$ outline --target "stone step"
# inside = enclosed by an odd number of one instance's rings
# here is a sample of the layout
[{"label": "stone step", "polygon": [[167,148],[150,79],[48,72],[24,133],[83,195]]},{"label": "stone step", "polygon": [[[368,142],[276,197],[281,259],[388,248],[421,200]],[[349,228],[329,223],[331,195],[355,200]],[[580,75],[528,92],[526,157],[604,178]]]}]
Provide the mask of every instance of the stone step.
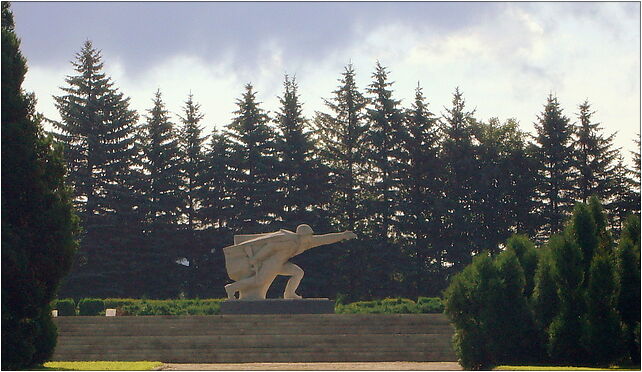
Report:
[{"label": "stone step", "polygon": [[53,360],[81,361],[88,360],[117,360],[124,361],[159,360],[169,363],[239,363],[262,362],[349,362],[382,361],[455,361],[456,357],[453,352],[429,351],[412,352],[408,351],[363,351],[357,352],[349,351],[345,352],[329,350],[322,352],[294,352],[290,351],[280,352],[267,351],[263,352],[248,351],[236,352],[214,352],[210,353],[200,352],[193,352],[189,349],[171,349],[173,350],[134,351],[119,353],[85,353],[61,355],[58,353],[54,354]]},{"label": "stone step", "polygon": [[263,323],[268,319],[272,322],[276,323],[283,322],[287,323],[298,322],[329,323],[336,324],[343,323],[350,324],[361,321],[369,322],[376,321],[383,321],[390,323],[397,321],[404,322],[414,321],[419,322],[442,323],[450,323],[444,314],[269,314],[267,315],[178,315],[174,316],[170,315],[160,316],[120,316],[116,317],[94,316],[61,316],[56,318],[56,322],[61,323],[71,323],[75,324],[86,323],[93,323],[132,322],[137,324],[146,323],[156,323],[160,320],[165,321],[188,322],[195,322],[250,323],[256,322]]},{"label": "stone step", "polygon": [[[245,346],[264,345],[297,346],[315,344],[335,344],[339,343],[350,344],[383,344],[389,346],[392,342],[396,345],[403,344],[413,344],[425,342],[437,343],[444,340],[443,334],[394,334],[364,335],[344,334],[322,335],[317,334],[285,335],[272,335],[268,338],[261,335],[226,335],[208,335],[197,334],[181,336],[153,336],[153,344],[163,343],[172,344],[203,344],[208,345]],[[134,345],[144,345],[150,341],[150,336],[88,336],[62,337],[58,345],[67,347],[73,345]]]},{"label": "stone step", "polygon": [[451,345],[454,329],[443,314],[306,314],[302,315],[238,315],[204,316],[96,317],[79,317],[55,318],[59,333],[58,343],[52,360],[157,360],[165,362],[223,362],[234,363],[255,362],[426,361],[456,361]]},{"label": "stone step", "polygon": [[137,326],[127,327],[97,328],[86,329],[78,328],[70,330],[59,328],[59,335],[72,337],[85,335],[106,336],[135,336],[143,334],[149,336],[178,336],[198,334],[207,335],[271,335],[286,334],[290,335],[307,334],[324,334],[329,335],[338,334],[451,334],[453,331],[451,326],[438,327],[390,326],[381,325],[369,327],[304,327],[262,328],[237,328],[231,327],[227,328],[203,327],[177,327],[173,328],[141,327]]}]

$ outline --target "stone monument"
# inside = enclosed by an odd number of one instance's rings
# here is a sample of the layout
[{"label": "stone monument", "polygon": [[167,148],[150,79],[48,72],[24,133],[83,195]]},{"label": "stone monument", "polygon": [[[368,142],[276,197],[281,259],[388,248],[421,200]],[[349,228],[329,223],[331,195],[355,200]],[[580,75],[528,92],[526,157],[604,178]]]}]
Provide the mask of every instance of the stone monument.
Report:
[{"label": "stone monument", "polygon": [[300,254],[309,249],[323,245],[330,244],[344,240],[356,238],[356,234],[350,231],[320,235],[315,235],[311,227],[305,224],[297,226],[296,232],[282,229],[271,233],[242,235],[234,235],[234,245],[223,248],[228,276],[235,282],[226,285],[225,289],[230,300],[235,300],[237,291],[241,300],[265,300],[268,289],[278,275],[290,276],[284,292],[284,299],[302,299],[296,292],[304,273],[300,267],[288,261],[293,257]]}]

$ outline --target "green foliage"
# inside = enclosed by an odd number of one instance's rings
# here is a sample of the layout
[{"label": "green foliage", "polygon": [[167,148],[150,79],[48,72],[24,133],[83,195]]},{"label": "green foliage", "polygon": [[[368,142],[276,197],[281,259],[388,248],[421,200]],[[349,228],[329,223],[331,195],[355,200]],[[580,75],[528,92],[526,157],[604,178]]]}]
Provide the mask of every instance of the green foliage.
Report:
[{"label": "green foliage", "polygon": [[70,268],[77,246],[78,223],[71,202],[70,190],[65,183],[65,167],[61,148],[53,143],[52,139],[44,134],[41,124],[42,116],[35,113],[34,106],[36,102],[34,95],[23,93],[22,85],[27,68],[25,60],[20,51],[20,42],[14,31],[13,16],[8,2],[2,2],[2,52],[1,137],[2,176],[1,181],[2,261],[2,370],[25,369],[44,362],[52,356],[56,341],[56,329],[52,321],[50,303],[54,298],[60,282]]},{"label": "green foliage", "polygon": [[110,304],[115,308],[120,309],[123,315],[137,316],[152,315],[216,315],[220,314],[220,304],[224,299],[165,300],[144,300],[122,299],[106,299],[105,302]]},{"label": "green foliage", "polygon": [[539,356],[541,347],[535,333],[535,322],[524,293],[525,283],[524,272],[514,251],[506,250],[494,259],[486,254],[479,254],[473,259],[473,263],[454,277],[446,292],[446,311],[456,328],[454,347],[463,368],[475,370],[489,369],[498,364],[512,362],[536,361]]},{"label": "green foliage", "polygon": [[58,316],[76,316],[76,306],[75,302],[73,298],[66,298],[62,299],[54,300],[52,304],[52,308],[58,310]]},{"label": "green foliage", "polygon": [[608,254],[600,252],[594,256],[590,268],[589,281],[587,289],[587,318],[589,327],[588,338],[588,345],[591,361],[599,365],[608,365],[617,360],[621,353],[620,318],[616,309],[616,281],[614,264]]},{"label": "green foliage", "polygon": [[524,295],[526,298],[530,298],[534,289],[535,283],[535,275],[538,263],[538,258],[537,251],[534,244],[524,235],[514,235],[507,240],[506,244],[507,250],[512,250],[515,254],[524,272],[525,285],[524,290]]},{"label": "green foliage", "polygon": [[444,306],[440,298],[435,298],[419,297],[417,302],[404,298],[387,298],[382,300],[364,301],[360,301],[346,304],[338,303],[335,307],[335,313],[340,314],[359,314],[363,313],[382,314],[401,314],[424,313],[440,313],[444,311]]},{"label": "green foliage", "polygon": [[445,306],[440,298],[434,297],[418,297],[417,302],[417,306],[419,309],[419,313],[444,313]]},{"label": "green foliage", "polygon": [[[641,290],[640,283],[640,217],[631,215],[626,221],[621,234],[619,243],[616,252],[616,274],[618,289],[616,306],[624,326],[623,332],[624,343],[626,352],[631,359],[632,363],[639,363],[640,349],[639,331],[640,323],[640,308],[641,304],[640,295]],[[636,328],[638,331],[637,339],[635,333]]]},{"label": "green foliage", "polygon": [[105,305],[103,299],[89,298],[82,298],[78,303],[79,315],[84,316],[96,316],[105,311]]},{"label": "green foliage", "polygon": [[552,277],[557,289],[559,301],[559,308],[549,327],[549,337],[548,352],[554,362],[565,365],[570,365],[587,357],[586,340],[588,327],[585,316],[586,302],[583,288],[585,276],[582,250],[569,234],[567,233],[562,236],[550,238],[549,246],[552,256]]},{"label": "green foliage", "polygon": [[531,301],[539,329],[542,333],[547,335],[549,327],[555,316],[559,310],[559,305],[560,301],[553,275],[553,266],[554,264],[551,249],[551,245],[558,245],[561,237],[557,236],[553,236],[546,245],[539,252],[539,258],[537,268],[535,274],[535,287],[532,296]]},{"label": "green foliage", "polygon": [[546,236],[560,232],[563,227],[563,223],[573,203],[571,196],[574,190],[573,180],[575,179],[575,172],[573,167],[575,150],[572,138],[573,129],[568,117],[564,116],[557,98],[550,94],[544,107],[544,111],[539,115],[535,127],[537,134],[535,142],[538,165],[538,173],[540,180],[538,186],[539,200],[542,204],[542,216],[544,224],[544,232]]}]

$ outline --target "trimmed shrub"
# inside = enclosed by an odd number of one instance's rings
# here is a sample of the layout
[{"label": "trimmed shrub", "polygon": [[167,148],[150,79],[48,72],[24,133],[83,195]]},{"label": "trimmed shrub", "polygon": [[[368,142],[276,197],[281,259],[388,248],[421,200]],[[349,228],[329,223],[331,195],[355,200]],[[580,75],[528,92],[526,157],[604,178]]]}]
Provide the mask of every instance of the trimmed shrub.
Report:
[{"label": "trimmed shrub", "polygon": [[58,310],[58,316],[76,316],[76,306],[75,302],[73,298],[66,298],[64,299],[58,299],[53,302],[52,308]]},{"label": "trimmed shrub", "polygon": [[616,288],[615,271],[610,257],[601,252],[595,255],[591,263],[587,296],[587,311],[589,327],[588,346],[590,351],[591,361],[599,365],[608,367],[610,363],[617,361],[621,355],[621,336],[620,319],[615,307],[616,301]]},{"label": "trimmed shrub", "polygon": [[552,237],[549,245],[552,255],[552,274],[559,298],[559,310],[552,321],[549,330],[549,343],[548,347],[549,355],[554,362],[564,365],[573,365],[579,361],[587,360],[586,338],[588,329],[585,315],[586,305],[584,288],[585,286],[583,256],[582,250],[567,231],[562,237]]},{"label": "trimmed shrub", "polygon": [[79,301],[78,306],[79,311],[79,315],[84,316],[96,316],[105,310],[105,305],[102,299],[84,298]]},{"label": "trimmed shrub", "polygon": [[423,313],[443,313],[445,307],[441,299],[437,297],[430,297],[432,298],[424,297],[419,297],[417,301],[418,312]]},{"label": "trimmed shrub", "polygon": [[485,253],[475,256],[472,264],[455,276],[446,291],[446,313],[455,325],[454,349],[463,368],[469,370],[488,370],[499,364],[509,364],[534,362],[539,359],[543,348],[537,337],[533,337],[536,333],[535,322],[524,293],[525,284],[524,273],[514,250],[508,249],[494,258]]}]

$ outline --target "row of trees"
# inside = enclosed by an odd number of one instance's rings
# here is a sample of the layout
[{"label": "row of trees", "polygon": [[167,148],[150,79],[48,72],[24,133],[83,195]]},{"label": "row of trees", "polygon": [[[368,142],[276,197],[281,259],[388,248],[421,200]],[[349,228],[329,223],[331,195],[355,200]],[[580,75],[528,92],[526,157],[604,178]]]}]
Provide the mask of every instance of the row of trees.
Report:
[{"label": "row of trees", "polygon": [[524,235],[513,236],[506,242],[507,249],[495,256],[484,254],[476,255],[472,264],[456,275],[446,293],[446,311],[456,328],[454,347],[464,369],[481,370],[502,364],[514,365],[535,363],[582,366],[593,365],[607,367],[612,364],[640,364],[640,220],[638,216],[630,216],[625,223],[617,244],[608,228],[606,216],[598,200],[592,197],[588,204],[578,203],[571,218],[561,233],[554,235],[539,249]]},{"label": "row of trees", "polygon": [[310,252],[297,259],[308,270],[300,291],[307,296],[347,295],[352,300],[400,294],[409,297],[440,294],[449,276],[470,263],[473,254],[487,250],[495,253],[512,233],[519,232],[542,240],[559,231],[574,202],[597,194],[614,218],[612,228],[617,230],[627,214],[639,211],[639,153],[633,171],[626,169],[620,150],[613,146],[613,135],[607,136],[593,119],[590,103],[580,104],[577,125],[565,116],[555,96],[549,96],[536,122],[537,135],[531,138],[519,129],[516,119],[479,121],[458,88],[443,116],[434,115],[419,85],[409,108],[402,107],[394,92],[387,68],[378,63],[365,93],[356,86],[354,68],[349,64],[339,79],[339,85],[312,120],[304,117],[296,79],[286,76],[279,110],[270,116],[262,109],[251,84],[246,85],[233,120],[221,130],[203,134],[203,113],[191,93],[175,124],[158,90],[150,107],[141,118],[129,106],[129,101],[104,73],[101,54],[87,41],[73,63],[75,74],[68,77],[62,95],[55,97],[62,121],[54,122],[56,139],[64,145],[77,205],[84,226],[80,254],[61,295],[110,297],[222,296],[226,278],[221,248],[231,243],[233,234],[262,232],[309,223],[318,233],[347,229],[356,231],[360,239]]}]

